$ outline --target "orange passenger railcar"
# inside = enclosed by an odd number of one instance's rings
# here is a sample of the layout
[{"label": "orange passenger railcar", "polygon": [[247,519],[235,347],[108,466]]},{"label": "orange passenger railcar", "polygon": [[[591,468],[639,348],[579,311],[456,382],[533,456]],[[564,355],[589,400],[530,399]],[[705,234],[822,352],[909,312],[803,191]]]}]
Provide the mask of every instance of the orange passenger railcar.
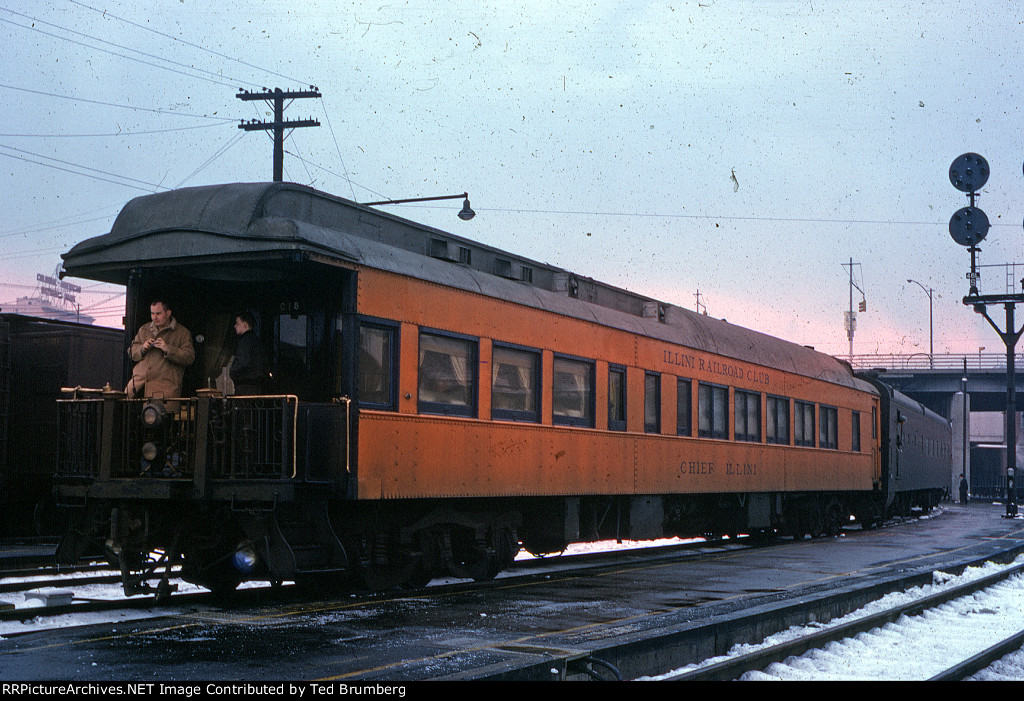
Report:
[{"label": "orange passenger railcar", "polygon": [[[127,205],[109,234],[81,243],[64,257],[70,275],[127,284],[126,334],[145,320],[150,298],[172,296],[175,314],[194,334],[198,355],[174,410],[140,426],[161,398],[131,399],[115,391],[78,392],[63,403],[58,491],[64,504],[82,503],[82,524],[61,548],[70,555],[93,533],[108,535],[108,553],[124,570],[126,591],[143,591],[162,565],[161,590],[169,589],[170,565],[180,563],[183,577],[213,588],[231,588],[244,579],[345,581],[355,573],[371,586],[421,582],[441,573],[486,578],[509,565],[521,546],[535,553],[562,550],[570,541],[722,533],[834,534],[852,515],[871,523],[885,513],[897,488],[884,459],[889,431],[878,389],[829,356],[296,185],[276,183],[191,188],[138,198]],[[230,324],[240,309],[252,313],[273,364],[273,379],[255,396],[235,396],[213,387],[231,352]],[[906,504],[934,505],[936,489],[921,479]],[[165,554],[158,564],[146,556],[156,548]],[[943,431],[943,419],[919,413]]]},{"label": "orange passenger railcar", "polygon": [[[638,328],[631,331],[580,318],[553,315],[546,309],[507,303],[478,293],[366,269],[360,272],[360,307],[375,317],[389,317],[402,325],[398,384],[399,404],[393,411],[360,411],[359,498],[399,498],[716,493],[803,491],[870,491],[879,474],[866,418],[858,427],[861,450],[853,451],[852,418],[855,411],[868,418],[878,407],[872,389],[851,376],[840,363],[805,349],[787,349],[805,362],[799,373],[833,373],[820,379],[763,364],[689,347],[672,338],[671,316],[695,316],[705,339],[718,333],[749,336],[757,344],[749,356],[758,356],[766,345],[781,346],[780,342],[678,309],[669,310],[669,323],[630,319]],[[418,328],[462,334],[478,354],[474,391],[479,390],[472,417],[456,417],[418,410]],[[504,420],[493,415],[490,386],[494,380],[493,345],[510,344],[529,349],[539,357],[540,408],[532,422]],[[768,396],[784,396],[788,413],[805,402],[814,406],[814,416],[824,404],[837,410],[836,446],[820,447],[813,435],[809,444],[794,451],[792,435],[781,443],[765,443],[767,415],[762,406]],[[700,416],[699,386],[727,389],[726,418],[735,417],[737,391],[757,401],[753,440],[736,439],[736,420],[726,420],[721,435],[702,438],[694,428],[678,430],[679,381],[689,382],[689,396],[684,399],[689,416]],[[563,354],[589,366],[593,378],[592,415],[585,426],[557,426],[553,417],[554,358]],[[608,423],[608,367],[626,370],[626,432],[610,430]],[[654,426],[645,421],[646,378],[653,378],[658,396]],[[668,327],[660,339],[655,336],[655,323]]]}]

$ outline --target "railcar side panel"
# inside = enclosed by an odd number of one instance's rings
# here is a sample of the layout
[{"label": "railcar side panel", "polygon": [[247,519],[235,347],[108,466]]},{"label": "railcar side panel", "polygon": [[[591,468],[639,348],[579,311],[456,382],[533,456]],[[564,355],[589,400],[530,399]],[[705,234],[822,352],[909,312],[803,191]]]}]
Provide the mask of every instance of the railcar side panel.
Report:
[{"label": "railcar side panel", "polygon": [[[873,393],[748,363],[465,291],[365,268],[359,272],[359,312],[370,317],[389,319],[400,323],[398,406],[395,412],[364,411],[360,413],[358,488],[359,499],[620,494],[666,494],[794,491],[863,491],[872,489],[876,473],[869,434]],[[676,435],[676,379],[692,381],[689,414],[698,416],[697,386],[704,384],[749,392],[763,408],[765,395],[785,395],[792,427],[796,402],[806,402],[817,412],[823,396],[835,410],[836,445],[831,450],[815,447],[817,428],[809,446],[766,444],[766,412],[759,408],[756,441],[736,441],[731,419],[729,433],[720,440],[697,438],[695,427],[685,436]],[[473,410],[463,419],[418,412],[420,330],[459,334],[472,340],[478,364]],[[534,421],[491,421],[491,363],[496,342],[534,348],[541,357],[539,411]],[[557,354],[587,359],[593,366],[593,421],[589,427],[552,426],[552,365]],[[608,429],[608,366],[625,367],[627,419],[624,433]],[[644,426],[644,383],[647,372],[656,375],[661,388],[659,426],[653,433]],[[858,450],[853,450],[853,412],[860,414]]]},{"label": "railcar side panel", "polygon": [[605,431],[422,416],[410,417],[390,413],[363,411],[360,420],[360,444],[359,495],[361,499],[626,494],[672,494],[871,490],[873,467],[871,454],[756,444],[740,444],[701,439],[627,434]]}]

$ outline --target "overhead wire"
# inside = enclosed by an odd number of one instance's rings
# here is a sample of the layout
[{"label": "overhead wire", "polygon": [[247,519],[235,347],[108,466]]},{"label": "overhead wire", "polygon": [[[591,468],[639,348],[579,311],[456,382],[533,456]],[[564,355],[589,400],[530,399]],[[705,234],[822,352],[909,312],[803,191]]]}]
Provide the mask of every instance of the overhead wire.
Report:
[{"label": "overhead wire", "polygon": [[79,97],[56,94],[8,84],[0,83],[0,88],[4,88],[51,97],[98,105],[145,112],[191,118],[216,120],[221,123],[237,121],[231,118],[174,111],[119,104]]},{"label": "overhead wire", "polygon": [[226,144],[211,156],[206,161],[178,183],[175,188],[180,187],[186,182],[203,170],[220,157],[241,140],[246,135],[242,132],[237,134]]},{"label": "overhead wire", "polygon": [[227,82],[220,76],[216,78],[210,78],[199,75],[204,73],[215,77],[219,74],[197,68],[178,62],[107,41],[81,32],[20,13],[5,7],[0,7],[2,10],[37,23],[42,24],[103,44],[110,45],[122,50],[136,53],[140,55],[170,64],[187,68],[190,72],[182,71],[154,64],[144,60],[99,47],[90,45],[45,31],[37,27],[19,24],[11,20],[0,18],[0,21],[48,36],[130,60],[171,71],[191,78],[195,78],[216,84],[230,86],[234,85],[235,81]]},{"label": "overhead wire", "polygon": [[[3,23],[39,33],[55,39],[189,77],[223,85],[234,84],[257,85],[250,81],[229,78],[233,83],[226,82],[222,75],[126,46],[1,6],[1,10],[33,23],[32,27],[10,19],[0,18]],[[155,192],[160,189],[160,185],[45,156],[9,146],[0,146],[10,152],[0,154],[38,165],[148,192]],[[295,82],[305,82],[182,39],[75,0],[68,0],[73,4],[136,28],[250,68]],[[217,124],[204,126],[218,126],[235,120],[211,115],[201,115],[114,103],[68,95],[64,95],[7,84],[0,84],[4,88],[45,96],[122,109],[183,117],[215,120]],[[337,138],[326,112],[326,104],[321,97],[321,103],[339,159],[346,174],[340,175],[301,157],[304,166],[312,164],[348,183],[355,200],[355,184],[347,174],[347,170]],[[34,134],[10,134],[8,138],[47,138],[51,136],[63,138],[114,137],[132,133],[130,131],[104,134],[66,134],[56,135]],[[188,181],[225,153],[241,139],[241,134],[231,140],[180,182],[178,186]],[[164,133],[175,129],[148,130],[134,134]],[[64,35],[45,30],[43,26],[65,33]],[[91,43],[82,42],[65,34],[84,39]],[[307,175],[312,181],[312,176],[307,166]],[[0,236],[13,235],[10,231]],[[191,129],[204,127],[185,127]]]},{"label": "overhead wire", "polygon": [[116,132],[87,134],[72,134],[68,133],[58,134],[53,133],[47,134],[16,134],[0,133],[0,138],[95,138],[118,137],[129,137],[174,132],[189,131],[199,129],[207,129],[221,127],[224,123],[237,121],[232,118],[223,118],[219,123],[215,124],[200,125],[161,129],[136,131],[124,130]]},{"label": "overhead wire", "polygon": [[[120,21],[137,28],[208,53],[244,66],[300,84],[308,84],[310,81],[302,81],[241,60],[237,58],[224,54],[160,31],[113,14],[106,10],[102,10],[91,6],[77,0],[67,0],[71,3],[113,19]],[[246,83],[250,85],[257,85],[254,83]]]},{"label": "overhead wire", "polygon": [[[0,144],[0,148],[6,149],[37,158],[47,160],[88,171],[93,171],[90,173],[77,171],[47,163],[32,160],[24,157],[6,153],[0,153],[9,157],[23,160],[59,170],[133,188],[150,192],[156,192],[161,186],[134,178],[123,176],[94,168],[51,157],[38,154],[11,146]],[[148,186],[142,187],[128,183],[119,182],[109,178],[119,178]],[[92,173],[94,173],[98,173],[109,177],[101,177]]]},{"label": "overhead wire", "polygon": [[[182,39],[140,24],[86,4],[77,0],[69,0],[71,3],[118,20],[135,27],[174,41],[256,70],[300,84],[308,83],[313,81],[303,81],[239,59]],[[353,199],[356,199],[353,182],[347,175],[347,168],[335,133],[329,117],[329,113],[322,95],[320,99],[326,121],[338,154],[338,158],[346,175],[332,174],[348,183],[351,189]],[[324,168],[328,172],[332,172]]]}]

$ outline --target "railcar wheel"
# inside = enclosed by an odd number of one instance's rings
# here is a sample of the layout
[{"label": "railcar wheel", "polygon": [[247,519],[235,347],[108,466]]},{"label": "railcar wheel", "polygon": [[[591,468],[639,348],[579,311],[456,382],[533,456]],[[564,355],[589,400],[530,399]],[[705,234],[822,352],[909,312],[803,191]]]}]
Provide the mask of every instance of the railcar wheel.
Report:
[{"label": "railcar wheel", "polygon": [[51,497],[38,500],[34,507],[32,517],[33,530],[36,536],[49,536],[62,535],[68,531],[71,527],[67,512],[59,509]]},{"label": "railcar wheel", "polygon": [[359,566],[356,573],[359,581],[368,591],[378,592],[393,590],[399,588],[422,588],[432,579],[432,575],[421,567],[417,566],[411,557],[405,557],[398,563],[377,564],[371,563]]},{"label": "railcar wheel", "polygon": [[227,596],[237,589],[242,580],[241,576],[230,563],[231,553],[217,559],[205,561],[198,559],[196,554],[185,553],[184,558],[186,563],[192,560],[194,565],[183,568],[183,578],[187,581],[207,589],[217,596]]},{"label": "railcar wheel", "polygon": [[841,531],[844,512],[839,502],[833,499],[827,504],[824,515],[823,530],[824,535],[828,537],[836,537]]},{"label": "railcar wheel", "polygon": [[[324,595],[334,595],[344,591],[352,584],[351,577],[346,573],[314,573],[297,577],[295,582],[297,586],[315,596]],[[274,589],[280,588],[281,584],[278,580],[271,583]]]},{"label": "railcar wheel", "polygon": [[345,546],[348,552],[355,554],[353,563],[355,582],[366,589],[375,592],[391,590],[401,587],[420,588],[430,581],[430,573],[424,569],[422,556],[406,547],[402,547],[386,535],[371,534],[358,540],[354,540]]},{"label": "railcar wheel", "polygon": [[402,588],[413,589],[420,589],[426,587],[433,578],[432,574],[421,562],[411,568],[407,573],[401,584]]}]

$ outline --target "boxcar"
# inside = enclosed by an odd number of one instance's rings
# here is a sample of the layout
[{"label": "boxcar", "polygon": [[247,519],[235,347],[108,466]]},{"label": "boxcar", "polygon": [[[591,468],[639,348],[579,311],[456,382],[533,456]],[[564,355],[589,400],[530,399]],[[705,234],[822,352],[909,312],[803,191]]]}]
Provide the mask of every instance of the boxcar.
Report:
[{"label": "boxcar", "polygon": [[114,329],[0,312],[0,529],[5,536],[56,535],[59,518],[53,507],[53,478],[57,465],[56,437],[58,417],[56,400],[61,396],[61,387],[78,386],[93,387],[111,381],[120,386],[123,364],[122,331]]}]

